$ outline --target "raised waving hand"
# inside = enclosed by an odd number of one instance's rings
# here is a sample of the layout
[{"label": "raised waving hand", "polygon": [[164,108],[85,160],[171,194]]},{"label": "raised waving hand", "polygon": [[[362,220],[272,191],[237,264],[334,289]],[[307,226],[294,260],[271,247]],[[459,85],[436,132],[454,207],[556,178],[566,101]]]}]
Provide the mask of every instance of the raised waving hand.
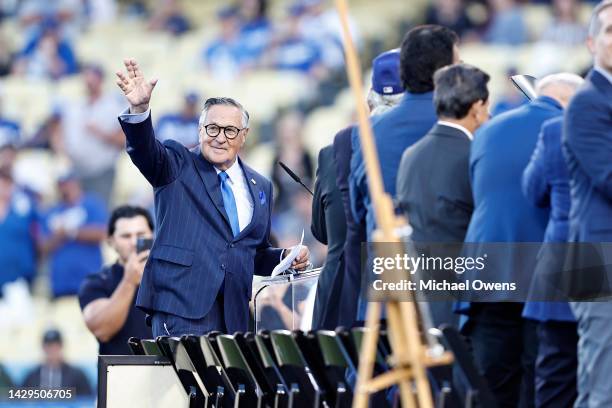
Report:
[{"label": "raised waving hand", "polygon": [[149,106],[149,102],[154,88],[158,79],[146,80],[139,67],[136,59],[125,59],[124,62],[126,72],[116,72],[117,80],[117,84],[121,89],[130,105],[130,113],[142,113],[148,110]]}]

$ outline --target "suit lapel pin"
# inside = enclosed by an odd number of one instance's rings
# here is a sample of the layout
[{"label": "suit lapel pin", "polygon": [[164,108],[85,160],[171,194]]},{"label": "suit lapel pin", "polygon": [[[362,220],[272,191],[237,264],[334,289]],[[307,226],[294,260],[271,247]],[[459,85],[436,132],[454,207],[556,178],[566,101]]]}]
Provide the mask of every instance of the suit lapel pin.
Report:
[{"label": "suit lapel pin", "polygon": [[266,203],[266,199],[265,195],[263,191],[259,191],[259,194],[260,204],[263,205]]},{"label": "suit lapel pin", "polygon": [[256,185],[256,183],[255,179],[251,178],[251,180],[252,184]]}]

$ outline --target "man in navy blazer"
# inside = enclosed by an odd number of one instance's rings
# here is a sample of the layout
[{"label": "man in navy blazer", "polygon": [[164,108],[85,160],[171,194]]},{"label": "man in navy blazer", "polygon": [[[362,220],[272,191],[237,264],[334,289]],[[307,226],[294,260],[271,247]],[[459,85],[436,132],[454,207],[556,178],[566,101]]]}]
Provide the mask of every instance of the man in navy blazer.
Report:
[{"label": "man in navy blazer", "polygon": [[[602,1],[594,10],[591,19],[587,44],[594,57],[594,68],[587,76],[585,85],[576,93],[566,112],[563,136],[563,145],[570,177],[571,208],[569,219],[569,242],[612,242],[612,0]],[[612,364],[612,304],[609,300],[597,302],[579,302],[571,305],[578,322],[579,343],[578,348],[578,396],[575,407],[612,407],[612,393],[610,389],[610,368]]]},{"label": "man in navy blazer", "polygon": [[[567,302],[526,302],[522,316],[537,322],[538,354],[535,366],[535,399],[537,407],[554,406],[572,406],[576,398],[577,344],[578,340],[576,320]],[[570,206],[569,177],[561,146],[561,137],[564,117],[557,117],[543,123],[532,157],[523,174],[522,185],[523,191],[528,200],[539,207],[550,208],[550,217],[545,231],[543,251],[549,253],[554,257],[559,252],[556,244],[547,245],[546,243],[563,243],[567,241],[568,227],[568,218]],[[558,270],[550,271],[537,268],[534,275],[546,272],[548,276],[535,276],[534,284],[555,284],[546,280]],[[563,259],[561,255],[555,264],[555,269],[562,268]],[[576,88],[583,82],[582,78],[576,76]],[[542,288],[536,288],[536,294]]]},{"label": "man in navy blazer", "polygon": [[[173,140],[161,143],[155,139],[148,103],[157,80],[146,81],[134,59],[125,60],[126,73],[117,72],[118,83],[131,107],[120,116],[120,122],[127,139],[127,151],[132,161],[154,188],[157,226],[158,232],[139,288],[136,305],[151,315],[153,336],[191,334],[200,335],[215,330],[230,332],[246,330],[249,316],[248,310],[253,274],[268,275],[284,254],[282,249],[272,248],[269,240],[272,203],[272,184],[241,161],[238,152],[246,140],[249,116],[241,104],[230,98],[211,98],[206,101],[199,123],[200,147],[193,152]],[[293,263],[293,268],[300,270],[308,266],[309,250],[304,246]]]},{"label": "man in navy blazer", "polygon": [[[474,210],[464,241],[475,243],[504,242],[542,242],[549,215],[548,209],[538,208],[527,200],[522,193],[521,184],[522,175],[534,149],[542,123],[547,120],[562,115],[563,106],[567,104],[576,87],[565,82],[564,74],[545,76],[537,85],[538,97],[529,103],[493,118],[478,130],[471,147],[470,160],[470,176],[474,200]],[[459,311],[467,315],[467,320],[461,329],[471,342],[476,362],[486,379],[500,406],[532,406],[534,398],[533,368],[536,349],[535,324],[522,319],[523,303],[501,302],[463,304]],[[496,266],[495,275],[499,282],[516,282],[516,270],[526,267],[522,258],[514,251],[516,246],[508,245],[503,264]]]}]

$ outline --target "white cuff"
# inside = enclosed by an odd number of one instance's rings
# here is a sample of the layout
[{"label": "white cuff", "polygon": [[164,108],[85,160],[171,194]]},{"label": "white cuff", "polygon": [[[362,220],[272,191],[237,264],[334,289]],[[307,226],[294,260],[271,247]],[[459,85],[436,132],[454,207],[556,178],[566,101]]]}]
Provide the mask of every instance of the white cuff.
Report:
[{"label": "white cuff", "polygon": [[142,113],[130,113],[129,108],[127,108],[119,115],[119,119],[124,122],[132,124],[135,124],[143,122],[150,116],[150,108],[146,111]]}]

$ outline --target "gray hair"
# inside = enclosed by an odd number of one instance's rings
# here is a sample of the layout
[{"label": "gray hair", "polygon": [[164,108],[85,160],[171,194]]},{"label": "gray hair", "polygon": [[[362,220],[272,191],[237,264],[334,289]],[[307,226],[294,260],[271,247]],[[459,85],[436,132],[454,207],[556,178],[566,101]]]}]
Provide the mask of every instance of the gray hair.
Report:
[{"label": "gray hair", "polygon": [[370,89],[367,98],[367,103],[370,108],[370,115],[372,116],[381,114],[389,110],[398,104],[401,100],[404,94],[404,93],[395,94],[391,95],[382,95],[378,93],[372,89]]},{"label": "gray hair", "polygon": [[204,125],[206,118],[208,112],[211,107],[217,105],[221,105],[232,106],[240,110],[242,119],[242,127],[247,128],[249,124],[249,115],[245,108],[238,102],[232,98],[226,97],[212,97],[214,98],[209,98],[205,101],[204,106],[199,119],[199,127],[205,126]]},{"label": "gray hair", "polygon": [[551,86],[558,85],[566,86],[573,90],[575,90],[583,84],[584,80],[583,78],[576,74],[564,72],[549,75],[544,77],[536,82],[536,93],[539,95],[547,88]]},{"label": "gray hair", "polygon": [[591,15],[588,33],[590,37],[596,37],[600,32],[602,27],[602,23],[599,17],[600,13],[605,9],[612,6],[612,0],[603,0],[594,8]]}]

